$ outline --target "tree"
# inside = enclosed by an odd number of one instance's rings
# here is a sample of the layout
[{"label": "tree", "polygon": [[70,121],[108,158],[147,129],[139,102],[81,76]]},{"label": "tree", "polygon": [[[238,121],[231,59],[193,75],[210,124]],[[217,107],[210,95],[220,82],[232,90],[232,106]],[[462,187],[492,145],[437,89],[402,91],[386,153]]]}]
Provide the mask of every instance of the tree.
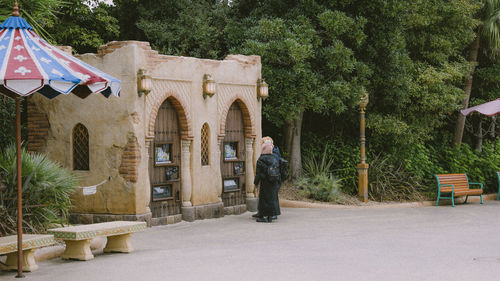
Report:
[{"label": "tree", "polygon": [[[500,0],[481,0],[483,5],[479,15],[481,23],[477,28],[476,36],[475,37],[469,48],[468,57],[470,65],[470,70],[468,75],[466,78],[464,87],[465,97],[462,101],[462,110],[468,107],[471,94],[474,71],[478,64],[478,54],[481,40],[489,47],[493,49],[498,50],[500,46],[500,21],[498,20],[500,17]],[[462,141],[466,117],[459,113],[457,119],[454,137],[454,145],[460,145]]]},{"label": "tree", "polygon": [[220,59],[227,55],[227,49],[225,43],[225,35],[224,31],[228,18],[229,5],[227,0],[207,0],[201,1],[179,0],[154,1],[116,0],[115,16],[120,19],[121,33],[121,39],[145,40],[150,42],[153,48],[163,54],[183,56],[191,56],[201,58]]},{"label": "tree", "polygon": [[[335,10],[327,3],[323,4],[319,1],[233,1],[236,17],[227,28],[229,45],[234,46],[230,51],[245,54],[256,54],[262,57],[262,73],[269,83],[271,94],[264,106],[263,115],[278,127],[285,127],[286,150],[290,156],[291,178],[300,177],[301,169],[301,141],[303,116],[309,112],[315,112],[323,114],[339,114],[347,110],[353,110],[361,94],[361,87],[366,83],[371,71],[366,65],[356,59],[356,52],[366,36],[362,31],[366,21],[363,17],[351,17],[343,12]],[[254,11],[248,12],[247,7],[253,7]]]},{"label": "tree", "polygon": [[370,97],[367,113],[368,143],[372,150],[396,154],[403,158],[403,151],[408,150],[418,144],[431,144],[437,138],[447,134],[450,113],[457,109],[463,94],[462,88],[462,80],[468,70],[468,64],[461,52],[473,38],[476,22],[474,15],[480,7],[475,1],[443,1],[433,0],[401,1],[369,0],[359,1],[348,9],[355,10],[368,20],[365,32],[367,36],[360,56],[370,67],[374,73],[368,90]]},{"label": "tree", "polygon": [[[18,0],[20,15],[26,19],[28,23],[32,26],[39,35],[49,41],[53,41],[53,37],[45,29],[52,26],[57,22],[58,9],[66,5],[67,4],[65,0]],[[3,22],[6,18],[11,16],[15,0],[0,0],[0,21]]]},{"label": "tree", "polygon": [[57,14],[57,24],[46,29],[58,44],[72,46],[76,53],[93,53],[97,52],[98,47],[110,41],[118,40],[120,27],[117,19],[111,13],[112,7],[104,3],[95,1],[93,3],[92,8],[83,2],[88,2],[90,1],[72,0],[67,0],[64,6],[60,7]]}]

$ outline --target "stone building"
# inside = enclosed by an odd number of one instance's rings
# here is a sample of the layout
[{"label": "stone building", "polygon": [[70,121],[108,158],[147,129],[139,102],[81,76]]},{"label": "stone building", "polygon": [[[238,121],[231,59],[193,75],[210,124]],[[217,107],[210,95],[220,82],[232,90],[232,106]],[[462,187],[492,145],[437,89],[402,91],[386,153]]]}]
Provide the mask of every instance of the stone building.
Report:
[{"label": "stone building", "polygon": [[[161,55],[151,49],[148,42],[125,41],[109,43],[100,48],[97,54],[86,54],[79,56],[81,60],[121,80],[122,84],[120,97],[107,99],[101,95],[93,95],[83,100],[73,95],[49,100],[35,95],[28,99],[28,150],[42,152],[76,173],[80,178],[80,186],[86,187],[104,183],[94,188],[78,188],[73,196],[74,206],[71,218],[73,222],[92,223],[114,220],[144,220],[154,225],[217,217],[256,209],[255,188],[253,182],[255,163],[260,153],[262,99],[258,95],[257,83],[261,77],[261,64],[259,56],[228,55],[223,61]],[[149,93],[140,86],[145,72],[150,79],[152,89]],[[204,92],[204,81],[216,87],[215,94]]]}]

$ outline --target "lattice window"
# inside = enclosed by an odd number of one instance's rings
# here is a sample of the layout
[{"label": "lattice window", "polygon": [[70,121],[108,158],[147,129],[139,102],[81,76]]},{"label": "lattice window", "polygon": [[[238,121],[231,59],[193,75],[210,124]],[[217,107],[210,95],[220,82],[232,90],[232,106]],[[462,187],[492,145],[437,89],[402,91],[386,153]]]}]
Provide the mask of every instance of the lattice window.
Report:
[{"label": "lattice window", "polygon": [[210,165],[209,164],[209,135],[210,135],[208,123],[204,123],[202,127],[201,132],[201,162],[202,166]]},{"label": "lattice window", "polygon": [[89,134],[87,128],[81,124],[77,124],[73,129],[73,135],[72,133],[73,141],[73,170],[89,170]]}]

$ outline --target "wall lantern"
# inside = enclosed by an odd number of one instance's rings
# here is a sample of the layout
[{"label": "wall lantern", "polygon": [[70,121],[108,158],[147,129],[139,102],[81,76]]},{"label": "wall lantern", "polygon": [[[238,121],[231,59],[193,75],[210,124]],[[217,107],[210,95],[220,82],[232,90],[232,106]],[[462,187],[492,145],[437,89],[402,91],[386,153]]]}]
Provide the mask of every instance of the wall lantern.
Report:
[{"label": "wall lantern", "polygon": [[146,95],[151,91],[152,87],[152,82],[151,78],[147,73],[145,69],[139,69],[137,76],[137,88],[139,97],[141,97],[143,94]]},{"label": "wall lantern", "polygon": [[266,99],[268,96],[268,84],[263,80],[265,79],[258,79],[257,84],[257,90],[258,100],[259,98]]},{"label": "wall lantern", "polygon": [[207,96],[211,97],[215,94],[216,90],[216,84],[215,82],[209,74],[205,74],[203,77],[203,97],[206,98]]}]

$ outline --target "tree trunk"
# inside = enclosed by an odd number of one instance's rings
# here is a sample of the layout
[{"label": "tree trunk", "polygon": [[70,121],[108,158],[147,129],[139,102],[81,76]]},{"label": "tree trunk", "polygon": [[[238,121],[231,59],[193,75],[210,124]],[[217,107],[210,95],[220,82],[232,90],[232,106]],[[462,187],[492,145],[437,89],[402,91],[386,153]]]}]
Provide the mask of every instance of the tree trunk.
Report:
[{"label": "tree trunk", "polygon": [[[470,74],[466,79],[464,87],[464,91],[466,96],[462,102],[462,109],[466,109],[468,106],[471,93],[474,72],[477,65],[477,61],[479,46],[479,33],[476,38],[470,47],[469,54],[469,61],[471,64],[471,70]],[[461,144],[464,130],[466,117],[459,112],[456,126],[454,138],[454,146],[457,146]]]},{"label": "tree trunk", "polygon": [[291,179],[297,179],[301,174],[302,169],[301,154],[301,129],[303,116],[303,112],[299,112],[297,119],[287,122],[286,135],[286,142],[287,150],[290,154],[290,163]]},{"label": "tree trunk", "polygon": [[476,135],[477,139],[476,146],[476,150],[480,152],[482,151],[483,137],[483,131],[482,127],[483,121],[484,120],[480,119],[478,127],[478,131]]},{"label": "tree trunk", "polygon": [[496,122],[497,116],[495,116],[497,115],[493,116],[491,120],[492,120],[491,123],[492,121],[491,128],[492,126],[491,135],[492,138],[495,142],[496,132]]},{"label": "tree trunk", "polygon": [[288,154],[290,156],[292,148],[293,132],[294,132],[293,125],[293,120],[291,121],[286,121],[284,139],[284,149]]}]

